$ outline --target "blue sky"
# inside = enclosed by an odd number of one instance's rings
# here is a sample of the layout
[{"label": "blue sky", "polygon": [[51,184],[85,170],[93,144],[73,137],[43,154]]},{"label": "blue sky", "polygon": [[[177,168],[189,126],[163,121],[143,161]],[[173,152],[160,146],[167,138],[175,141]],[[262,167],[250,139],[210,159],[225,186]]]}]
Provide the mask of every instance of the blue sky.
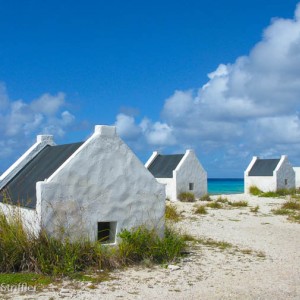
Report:
[{"label": "blue sky", "polygon": [[95,124],[116,124],[119,133],[144,163],[155,149],[165,153],[181,153],[187,148],[194,148],[209,177],[241,177],[252,156],[277,157],[282,154],[287,154],[294,165],[300,165],[300,12],[295,1],[162,1],[6,1],[0,1],[0,173],[4,170],[34,142],[36,134],[47,133],[54,134],[56,143],[67,143],[86,139],[93,130]]}]

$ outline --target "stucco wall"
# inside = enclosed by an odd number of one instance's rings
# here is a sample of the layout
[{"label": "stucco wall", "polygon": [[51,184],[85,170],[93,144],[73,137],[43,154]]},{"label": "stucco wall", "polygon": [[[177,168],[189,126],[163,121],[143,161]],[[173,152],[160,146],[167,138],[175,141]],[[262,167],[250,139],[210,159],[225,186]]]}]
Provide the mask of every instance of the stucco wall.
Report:
[{"label": "stucco wall", "polygon": [[[278,167],[278,170],[275,170],[277,179],[277,189],[281,189],[286,188],[288,189],[295,188],[295,173],[292,166],[289,162],[287,156],[282,156],[281,160]],[[285,180],[287,180],[287,184],[286,185]]]},{"label": "stucco wall", "polygon": [[[198,198],[207,193],[207,174],[203,167],[192,150],[187,150],[185,155],[173,173],[173,177],[175,178],[176,184],[176,199],[181,192],[190,192],[194,194],[196,198]],[[189,183],[195,184],[193,190],[189,190]]]},{"label": "stucco wall", "polygon": [[135,226],[143,224],[163,230],[165,205],[165,195],[164,186],[158,183],[155,179],[128,147],[115,133],[115,127],[101,126],[96,126],[95,134],[85,143],[45,182],[38,182],[37,187],[37,197],[41,204],[41,218],[43,226],[52,234],[58,234],[62,226],[72,237],[87,236],[91,239],[97,238],[97,222],[117,222],[116,235],[124,228],[130,229]]},{"label": "stucco wall", "polygon": [[294,167],[293,170],[294,168],[295,176],[295,182],[296,188],[300,188],[300,167]]},{"label": "stucco wall", "polygon": [[22,220],[22,223],[28,231],[36,235],[39,233],[40,227],[40,219],[37,211],[33,209],[22,208],[22,207],[6,204],[4,204],[0,202],[0,211],[6,215],[9,220],[13,220],[20,219]]},{"label": "stucco wall", "polygon": [[165,186],[166,198],[167,198],[172,201],[176,200],[176,187],[175,182],[173,178],[156,178],[157,181]]},{"label": "stucco wall", "polygon": [[276,189],[276,178],[272,176],[245,176],[244,185],[245,183],[245,192],[248,193],[251,186],[255,186],[259,188],[262,192],[275,191]]}]

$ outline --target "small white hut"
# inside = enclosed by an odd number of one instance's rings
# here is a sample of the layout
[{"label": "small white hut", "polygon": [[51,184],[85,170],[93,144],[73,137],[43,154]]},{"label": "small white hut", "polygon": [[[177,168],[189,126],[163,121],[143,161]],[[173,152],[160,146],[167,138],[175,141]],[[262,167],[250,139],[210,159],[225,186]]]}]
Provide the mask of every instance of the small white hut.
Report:
[{"label": "small white hut", "polygon": [[300,167],[293,167],[293,168],[295,172],[295,186],[297,189],[300,188]]},{"label": "small white hut", "polygon": [[292,166],[288,160],[288,156],[282,154],[281,158],[275,159],[261,159],[255,155],[246,170],[244,174],[244,181],[245,193],[248,193],[251,186],[255,186],[264,192],[272,191],[276,191],[283,188],[288,189],[295,188],[295,173]]},{"label": "small white hut", "polygon": [[207,193],[207,174],[203,167],[197,158],[193,150],[188,150],[183,154],[163,155],[155,151],[146,163],[145,166],[153,175],[159,183],[165,184],[166,192],[166,196],[172,201],[177,201],[179,194],[183,192],[192,192],[197,198]]},{"label": "small white hut", "polygon": [[144,225],[162,230],[164,222],[165,198],[164,186],[158,183],[129,148],[119,137],[116,133],[116,128],[112,126],[103,126],[97,125],[92,136],[86,142],[63,145],[55,145],[52,136],[38,136],[35,144],[14,164],[0,177],[0,207],[7,213],[17,206],[26,225],[31,227],[36,234],[43,227],[50,234],[56,236],[64,230],[73,240],[79,237],[87,237],[91,240],[99,240],[115,244],[118,233],[123,229],[129,229],[136,226]]}]

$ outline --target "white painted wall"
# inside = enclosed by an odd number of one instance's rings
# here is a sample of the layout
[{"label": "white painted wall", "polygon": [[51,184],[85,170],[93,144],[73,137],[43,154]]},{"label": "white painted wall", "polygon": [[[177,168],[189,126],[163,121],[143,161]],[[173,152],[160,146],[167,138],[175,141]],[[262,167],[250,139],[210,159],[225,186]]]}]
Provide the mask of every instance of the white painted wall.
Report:
[{"label": "white painted wall", "polygon": [[12,220],[13,221],[17,219],[21,219],[23,224],[28,231],[36,235],[38,235],[38,234],[40,230],[40,219],[38,213],[35,209],[30,209],[22,207],[6,204],[0,202],[0,211],[7,216],[8,220]]},{"label": "white painted wall", "polygon": [[294,167],[293,170],[294,168],[295,176],[295,182],[296,188],[300,188],[300,167]]},{"label": "white painted wall", "polygon": [[251,186],[255,186],[261,190],[261,191],[266,192],[271,191],[275,191],[276,189],[276,178],[272,176],[247,176],[244,181],[245,187],[245,193],[249,193],[249,189]]},{"label": "white painted wall", "polygon": [[[285,188],[288,189],[295,188],[295,173],[292,166],[288,160],[288,157],[285,155],[283,155],[276,169],[275,170],[277,183],[276,181],[276,187],[277,189],[281,189]],[[287,184],[284,182],[287,181]]]},{"label": "white painted wall", "polygon": [[156,179],[159,183],[163,184],[165,188],[166,198],[172,201],[174,201],[174,199],[177,199],[176,188],[176,184],[174,179],[172,178],[156,178]]},{"label": "white painted wall", "polygon": [[[181,192],[190,192],[194,194],[197,199],[207,193],[207,174],[203,167],[192,150],[187,150],[184,156],[173,173],[173,177],[176,183],[176,201],[178,196]],[[189,190],[189,183],[194,183],[194,190]]]},{"label": "white painted wall", "polygon": [[123,229],[145,224],[150,227],[157,227],[162,233],[164,222],[165,200],[164,186],[158,183],[149,171],[145,169],[143,165],[124,142],[117,136],[115,127],[105,126],[96,126],[94,134],[46,181],[37,183],[37,199],[40,204],[42,224],[50,234],[56,235],[60,233],[60,228],[64,227],[72,238],[86,236],[93,240],[97,237],[97,222],[117,222],[116,235]]},{"label": "white painted wall", "polygon": [[249,193],[249,188],[252,186],[256,186],[257,182],[257,179],[254,178],[253,181],[251,177],[249,177],[249,173],[252,168],[254,164],[258,158],[257,156],[254,156],[248,166],[244,173],[244,191],[245,193]]}]

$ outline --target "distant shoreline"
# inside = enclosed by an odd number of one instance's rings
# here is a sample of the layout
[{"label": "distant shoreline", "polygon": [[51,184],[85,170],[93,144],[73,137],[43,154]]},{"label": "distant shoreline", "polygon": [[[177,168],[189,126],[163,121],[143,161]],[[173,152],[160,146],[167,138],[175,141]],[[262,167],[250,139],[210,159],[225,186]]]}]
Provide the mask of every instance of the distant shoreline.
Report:
[{"label": "distant shoreline", "polygon": [[244,179],[242,178],[208,178],[207,182],[208,184],[208,193],[212,195],[231,194],[237,194],[244,193]]}]

